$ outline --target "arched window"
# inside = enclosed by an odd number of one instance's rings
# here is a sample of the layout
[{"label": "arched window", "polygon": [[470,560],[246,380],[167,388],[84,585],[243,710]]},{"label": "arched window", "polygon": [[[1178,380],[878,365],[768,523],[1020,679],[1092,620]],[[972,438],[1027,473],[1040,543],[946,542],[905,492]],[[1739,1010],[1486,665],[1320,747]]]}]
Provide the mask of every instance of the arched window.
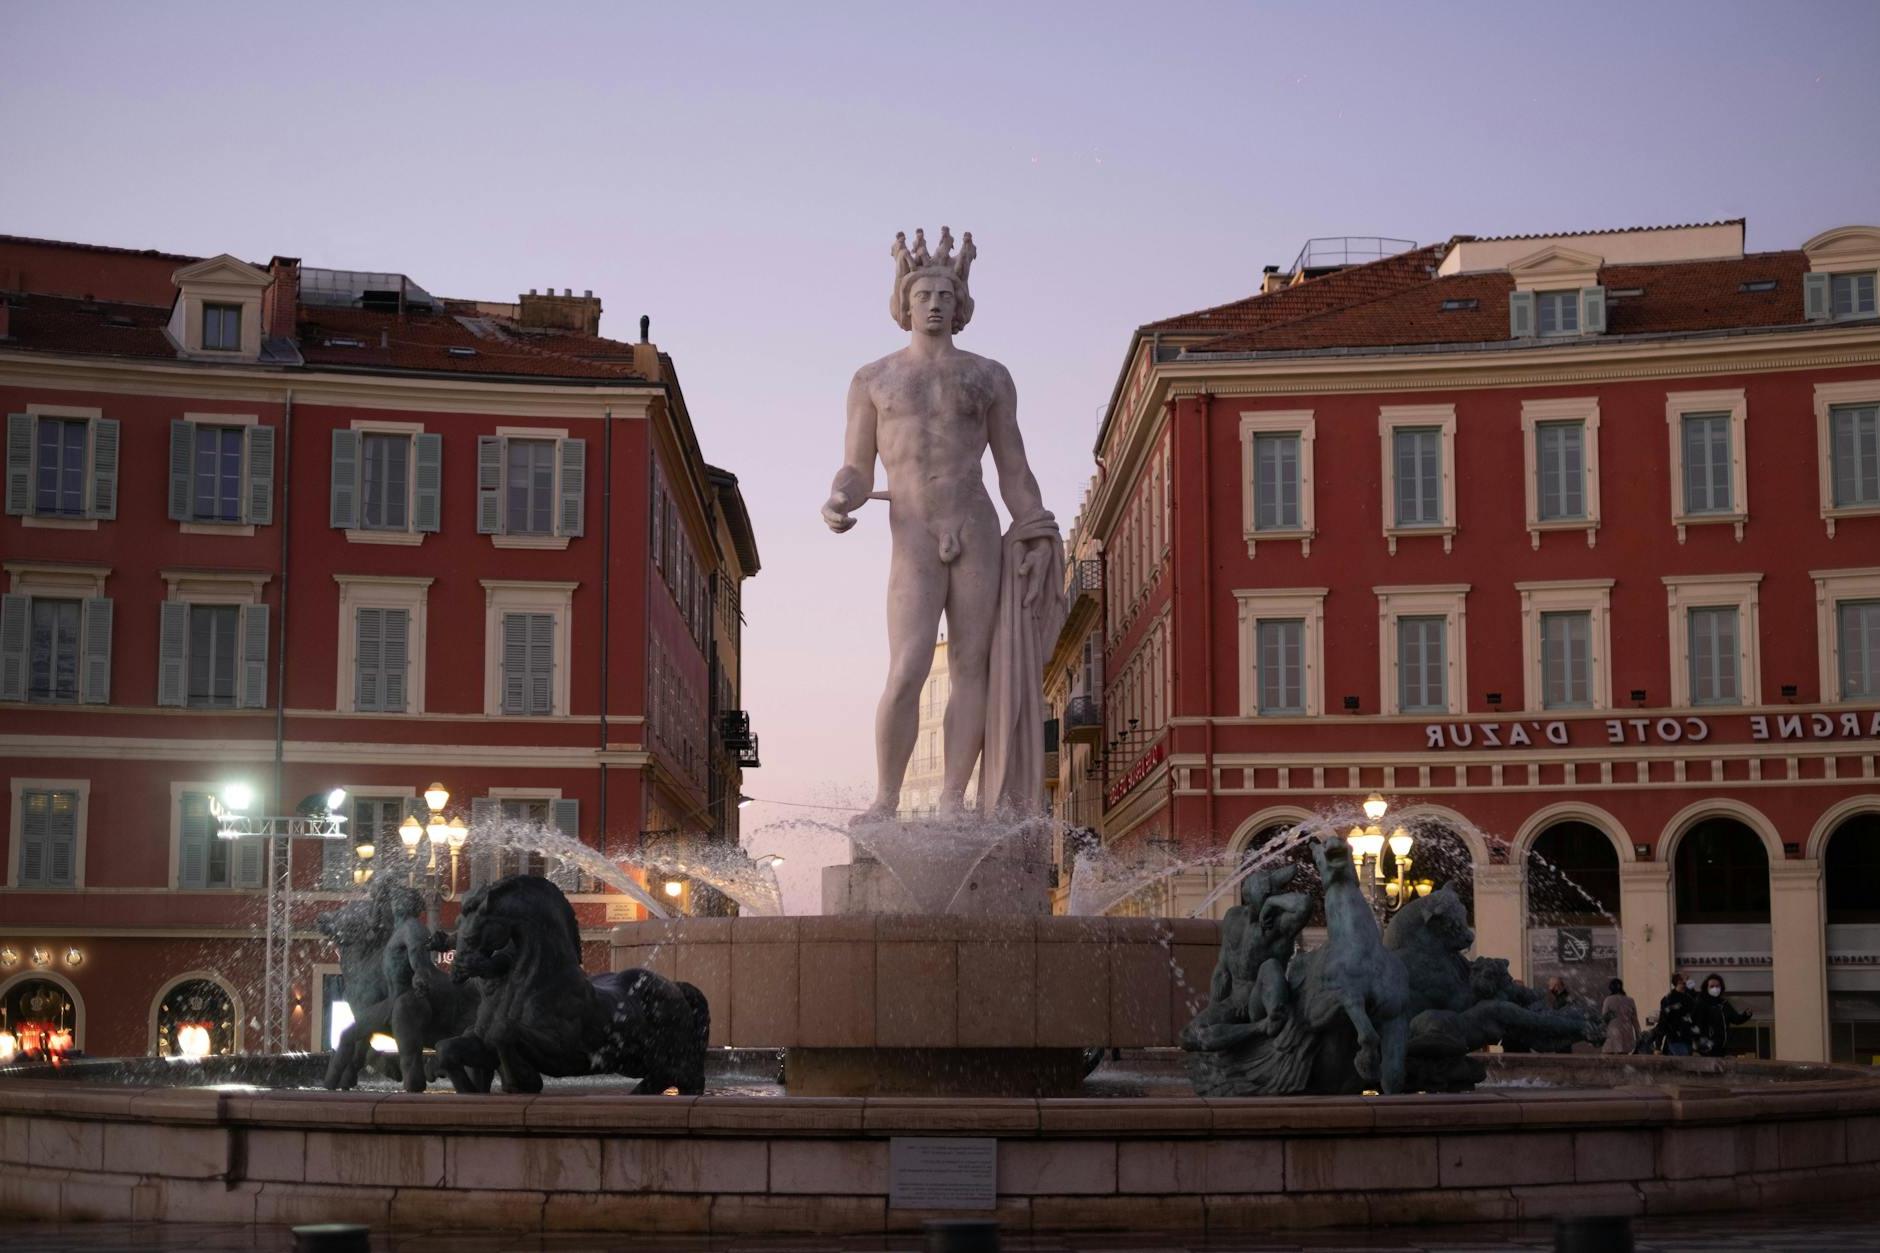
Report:
[{"label": "arched window", "polygon": [[1675,893],[1678,924],[1768,924],[1770,903],[1768,855],[1761,839],[1749,826],[1730,817],[1704,820],[1688,831],[1678,845],[1675,863]]},{"label": "arched window", "polygon": [[204,977],[179,981],[159,996],[156,1018],[156,1052],[163,1057],[181,1056],[194,1057],[233,1054],[236,1046],[235,1009],[232,996],[218,983]]},{"label": "arched window", "polygon": [[1548,827],[1532,842],[1528,859],[1527,886],[1529,917],[1555,925],[1610,925],[1620,914],[1620,864],[1617,850],[1604,832],[1589,823],[1568,820]]},{"label": "arched window", "polygon": [[77,1050],[77,1007],[70,993],[59,984],[48,979],[28,978],[13,984],[0,999],[0,1027],[12,1036],[12,1047],[23,1060],[40,1061]]},{"label": "arched window", "polygon": [[1857,813],[1841,821],[1828,836],[1822,853],[1828,951],[1841,960],[1827,969],[1831,1061],[1871,1063],[1880,1055],[1880,993],[1868,981],[1880,942],[1873,925],[1880,922],[1880,909],[1871,898],[1872,875],[1880,870],[1880,812]]},{"label": "arched window", "polygon": [[1827,925],[1880,924],[1880,902],[1875,899],[1872,889],[1880,872],[1880,811],[1852,815],[1839,824],[1828,838],[1823,858],[1823,872]]}]

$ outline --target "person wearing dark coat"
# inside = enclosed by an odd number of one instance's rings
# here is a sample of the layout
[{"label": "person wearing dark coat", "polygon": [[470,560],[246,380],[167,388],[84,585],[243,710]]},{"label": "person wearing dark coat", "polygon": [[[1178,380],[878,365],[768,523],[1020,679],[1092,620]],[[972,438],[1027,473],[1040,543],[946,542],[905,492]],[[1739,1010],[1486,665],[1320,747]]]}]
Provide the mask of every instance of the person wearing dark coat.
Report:
[{"label": "person wearing dark coat", "polygon": [[1696,1052],[1701,1056],[1722,1057],[1729,1055],[1729,1028],[1748,1022],[1752,1014],[1738,1009],[1728,1000],[1724,980],[1720,975],[1713,974],[1705,979],[1702,994],[1696,998],[1693,1019],[1696,1036]]},{"label": "person wearing dark coat", "polygon": [[1656,1050],[1666,1055],[1677,1056],[1691,1056],[1696,1037],[1695,1016],[1695,998],[1682,971],[1673,974],[1671,988],[1661,1000],[1651,1038]]}]

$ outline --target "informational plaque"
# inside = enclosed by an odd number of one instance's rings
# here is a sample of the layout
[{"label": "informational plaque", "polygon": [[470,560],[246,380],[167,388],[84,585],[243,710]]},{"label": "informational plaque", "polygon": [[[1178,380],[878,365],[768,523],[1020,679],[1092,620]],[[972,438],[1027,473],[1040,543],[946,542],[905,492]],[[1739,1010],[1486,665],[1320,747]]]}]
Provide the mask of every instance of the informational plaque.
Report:
[{"label": "informational plaque", "polygon": [[892,1137],[890,1145],[890,1207],[898,1209],[938,1209],[991,1210],[996,1207],[996,1139],[988,1137]]}]

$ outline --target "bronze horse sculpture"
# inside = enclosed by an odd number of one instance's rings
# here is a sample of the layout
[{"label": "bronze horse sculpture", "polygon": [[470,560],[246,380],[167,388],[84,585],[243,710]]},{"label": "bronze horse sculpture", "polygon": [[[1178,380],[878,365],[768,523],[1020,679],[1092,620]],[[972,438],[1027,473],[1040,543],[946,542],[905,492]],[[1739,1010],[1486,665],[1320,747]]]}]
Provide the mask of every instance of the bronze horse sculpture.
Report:
[{"label": "bronze horse sculpture", "polygon": [[455,943],[454,980],[479,979],[484,990],[471,1028],[437,1044],[438,1061],[458,1092],[487,1092],[498,1074],[506,1093],[540,1092],[544,1078],[616,1073],[641,1079],[634,1094],[702,1094],[709,1023],[707,999],[696,987],[639,968],[590,976],[581,967],[580,935],[574,911],[559,888],[538,876],[516,875],[476,889],[465,899]]}]

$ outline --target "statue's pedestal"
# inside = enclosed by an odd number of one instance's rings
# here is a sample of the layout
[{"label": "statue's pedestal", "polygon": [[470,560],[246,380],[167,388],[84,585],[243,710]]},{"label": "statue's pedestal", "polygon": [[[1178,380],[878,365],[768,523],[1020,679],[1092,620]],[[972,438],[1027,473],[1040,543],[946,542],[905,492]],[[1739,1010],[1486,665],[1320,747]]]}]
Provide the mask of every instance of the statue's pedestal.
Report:
[{"label": "statue's pedestal", "polygon": [[1049,914],[1056,869],[1050,860],[1048,823],[1038,820],[1008,820],[967,813],[861,824],[852,828],[853,862],[824,868],[822,906],[823,915],[920,914],[984,917],[1036,916]]},{"label": "statue's pedestal", "polygon": [[[1049,862],[1008,857],[995,852],[978,863],[966,878],[946,912],[960,917],[1049,915],[1056,868]],[[888,866],[860,852],[853,863],[825,867],[822,873],[822,913],[826,915],[889,914],[901,915],[935,912],[921,904]]]}]

